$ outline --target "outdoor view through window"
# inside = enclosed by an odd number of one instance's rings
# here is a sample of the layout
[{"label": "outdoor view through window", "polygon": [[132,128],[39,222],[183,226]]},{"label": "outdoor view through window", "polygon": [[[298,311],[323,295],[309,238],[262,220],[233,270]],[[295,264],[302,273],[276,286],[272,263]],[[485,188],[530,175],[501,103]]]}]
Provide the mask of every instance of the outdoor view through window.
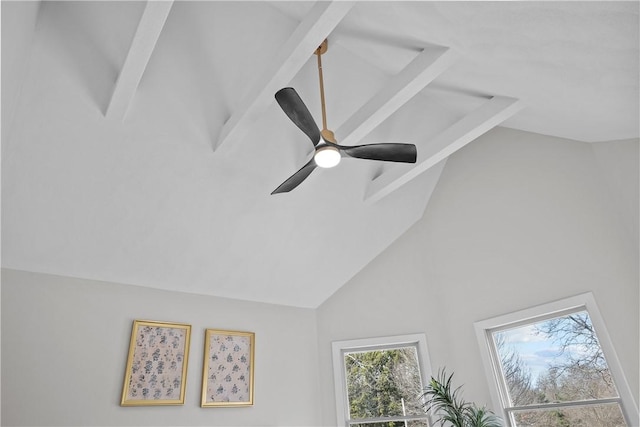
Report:
[{"label": "outdoor view through window", "polygon": [[587,311],[578,311],[554,318],[514,328],[493,331],[492,335],[499,360],[509,402],[506,409],[511,425],[521,427],[617,427],[626,426],[621,409],[621,402],[595,331]]},{"label": "outdoor view through window", "polygon": [[406,347],[356,352],[348,352],[344,354],[344,359],[348,397],[349,417],[349,425],[367,427],[424,427],[428,425],[420,396],[423,392],[422,383],[416,347]]}]

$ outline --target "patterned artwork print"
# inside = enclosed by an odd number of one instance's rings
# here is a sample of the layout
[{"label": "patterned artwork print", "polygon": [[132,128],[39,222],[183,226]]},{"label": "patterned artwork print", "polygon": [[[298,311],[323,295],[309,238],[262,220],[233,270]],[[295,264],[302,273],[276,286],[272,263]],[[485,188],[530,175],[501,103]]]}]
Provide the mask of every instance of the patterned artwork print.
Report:
[{"label": "patterned artwork print", "polygon": [[136,345],[132,362],[131,375],[128,387],[127,400],[173,400],[180,399],[185,344],[186,330],[179,328],[175,328],[140,325],[137,330]]},{"label": "patterned artwork print", "polygon": [[249,336],[215,335],[210,336],[209,349],[207,392],[206,402],[246,402],[250,400],[251,348],[251,341]]}]

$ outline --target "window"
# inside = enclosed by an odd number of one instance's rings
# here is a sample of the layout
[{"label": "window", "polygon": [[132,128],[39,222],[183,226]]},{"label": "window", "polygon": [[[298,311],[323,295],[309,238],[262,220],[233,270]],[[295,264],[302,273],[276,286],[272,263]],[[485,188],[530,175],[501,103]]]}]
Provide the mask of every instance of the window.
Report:
[{"label": "window", "polygon": [[553,303],[479,322],[475,326],[496,409],[501,408],[507,425],[513,427],[617,427],[637,425],[638,412],[599,313],[592,294],[588,293]]},{"label": "window", "polygon": [[423,386],[431,376],[426,343],[424,334],[334,342],[332,346],[338,426],[387,427],[425,427],[429,425],[422,403]]}]

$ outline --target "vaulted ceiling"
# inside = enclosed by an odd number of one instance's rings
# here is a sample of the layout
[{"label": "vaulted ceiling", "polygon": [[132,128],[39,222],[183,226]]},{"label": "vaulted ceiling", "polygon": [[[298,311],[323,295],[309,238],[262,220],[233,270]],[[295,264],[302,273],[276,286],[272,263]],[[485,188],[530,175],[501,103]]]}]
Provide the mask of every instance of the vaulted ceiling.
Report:
[{"label": "vaulted ceiling", "polygon": [[[233,1],[67,2],[2,2],[2,267],[204,294],[315,308],[421,218],[448,156],[497,125],[588,142],[638,138],[638,2],[237,2]],[[329,127],[343,146],[375,142],[408,142],[418,146],[417,164],[394,164],[346,158],[335,169],[317,170],[293,192],[270,196],[271,191],[309,160],[313,146],[276,104],[273,93],[283,87],[294,86],[319,124],[321,116],[315,50],[326,37],[330,48],[322,57]]]}]

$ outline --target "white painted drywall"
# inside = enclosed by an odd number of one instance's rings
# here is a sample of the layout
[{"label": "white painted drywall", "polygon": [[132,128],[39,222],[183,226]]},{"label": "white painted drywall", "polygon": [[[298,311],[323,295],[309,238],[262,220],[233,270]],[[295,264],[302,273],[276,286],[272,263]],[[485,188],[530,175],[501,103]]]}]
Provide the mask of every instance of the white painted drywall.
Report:
[{"label": "white painted drywall", "polygon": [[[279,306],[157,290],[139,287],[8,270],[2,270],[2,426],[107,426],[298,426],[319,424],[315,310]],[[186,388],[186,403],[182,406],[154,407],[119,407],[132,323],[133,319],[143,319],[182,322],[193,325]],[[255,375],[255,406],[242,408],[200,408],[204,328],[215,328],[252,331],[256,332]]]},{"label": "white painted drywall", "polygon": [[40,5],[40,1],[17,1],[15,2],[2,2],[0,12],[2,16],[1,23],[2,33],[6,36],[1,38],[2,71],[1,75],[2,85],[2,140],[6,143],[9,138],[15,107],[19,97],[24,77],[28,68],[28,63],[31,53],[31,48]]},{"label": "white painted drywall", "polygon": [[597,143],[592,144],[596,161],[599,166],[604,180],[607,186],[608,194],[619,218],[627,229],[631,250],[638,251],[639,243],[639,227],[640,223],[638,206],[640,205],[640,179],[638,166],[640,157],[640,142],[636,140],[627,140]]},{"label": "white painted drywall", "polygon": [[[638,396],[638,368],[639,306],[637,251],[630,251],[624,224],[616,220],[615,209],[590,144],[501,128],[496,128],[450,157],[422,219],[355,277],[318,308],[318,330],[323,424],[335,424],[335,409],[330,342],[337,340],[422,332],[426,333],[433,370],[443,367],[455,373],[454,382],[458,385],[464,384],[464,397],[490,406],[490,397],[473,325],[477,321],[588,291],[593,292],[636,400]],[[628,180],[637,177],[637,150],[629,149],[636,160],[628,165]]]}]

